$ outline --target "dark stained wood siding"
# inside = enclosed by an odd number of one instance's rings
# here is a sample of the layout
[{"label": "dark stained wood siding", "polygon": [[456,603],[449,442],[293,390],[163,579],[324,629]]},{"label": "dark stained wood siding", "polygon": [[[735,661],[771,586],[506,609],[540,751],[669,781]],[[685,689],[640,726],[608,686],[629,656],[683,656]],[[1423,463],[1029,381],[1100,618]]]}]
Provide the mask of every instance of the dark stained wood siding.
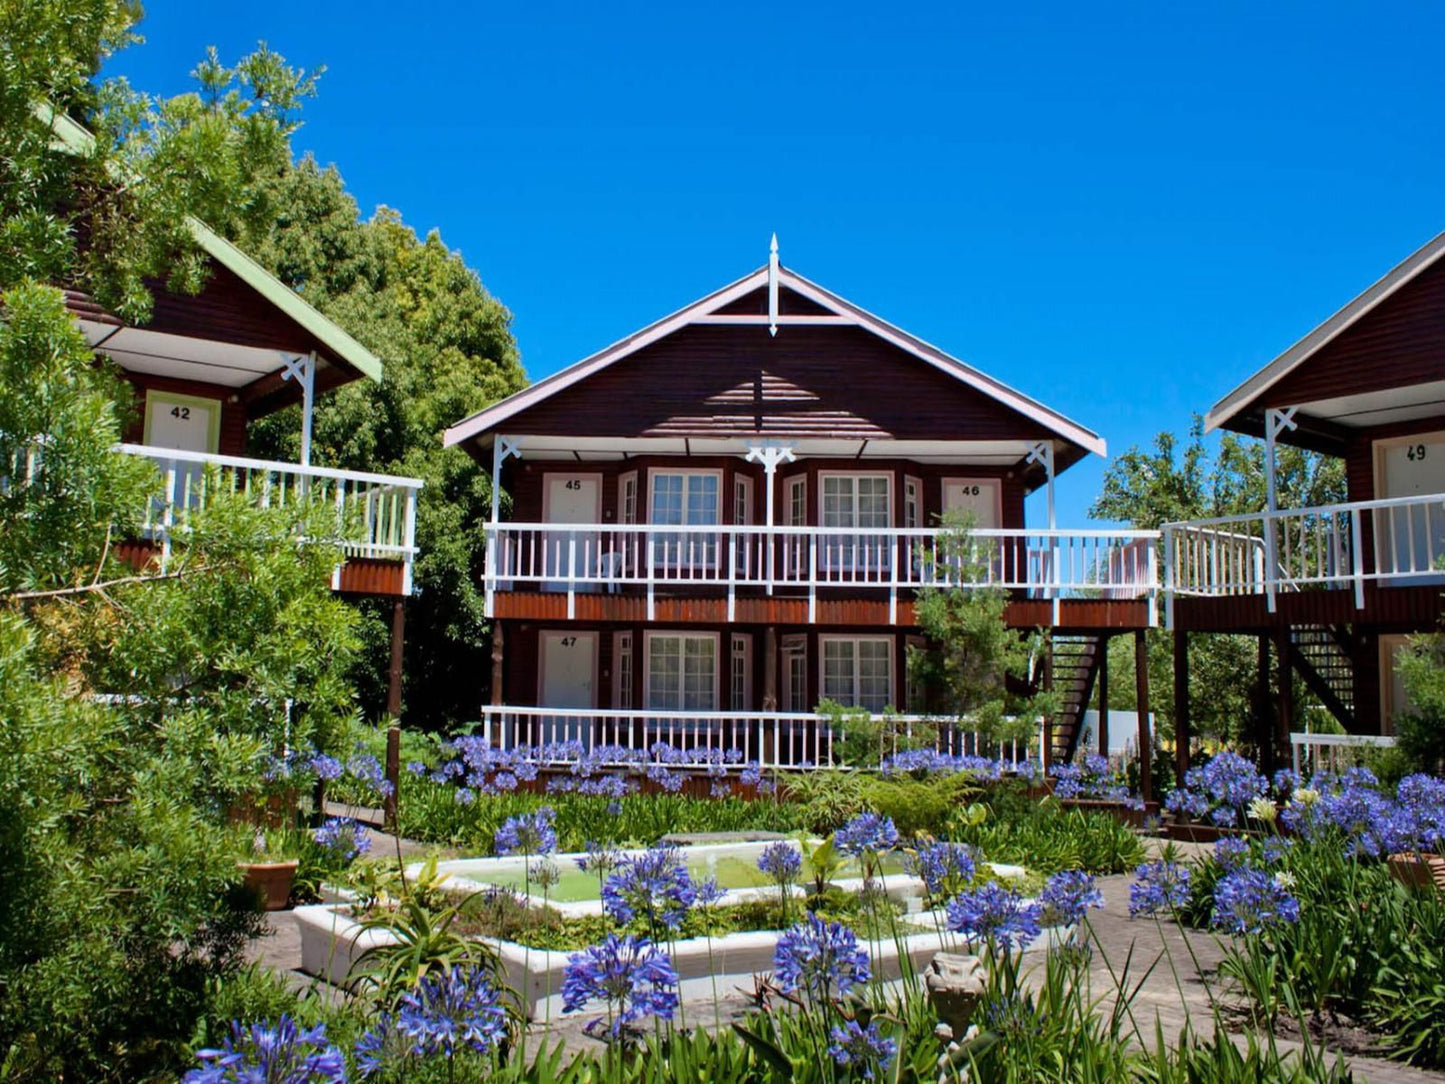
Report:
[{"label": "dark stained wood siding", "polygon": [[755,436],[855,439],[1026,440],[1050,436],[1043,427],[916,358],[855,327],[833,328],[788,327],[772,338],[763,327],[690,326],[508,419],[510,432],[584,436],[656,436],[729,438]]},{"label": "dark stained wood siding", "polygon": [[1260,396],[1258,406],[1281,407],[1322,399],[1445,379],[1445,263],[1436,262]]}]

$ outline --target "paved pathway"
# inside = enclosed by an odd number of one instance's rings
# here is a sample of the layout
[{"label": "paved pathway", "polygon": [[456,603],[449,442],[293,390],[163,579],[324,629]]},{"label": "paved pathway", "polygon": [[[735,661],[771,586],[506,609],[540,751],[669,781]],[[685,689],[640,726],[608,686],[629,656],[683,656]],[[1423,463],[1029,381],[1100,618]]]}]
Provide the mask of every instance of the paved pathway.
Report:
[{"label": "paved pathway", "polygon": [[[1224,950],[1211,933],[1180,930],[1175,924],[1128,917],[1128,876],[1100,878],[1098,883],[1107,905],[1091,915],[1096,952],[1091,972],[1094,996],[1107,998],[1118,989],[1119,972],[1129,960],[1128,987],[1139,986],[1130,1011],[1144,1039],[1152,1043],[1156,1019],[1167,1037],[1178,1036],[1187,1020],[1199,1031],[1211,1031],[1212,1000],[1227,1005],[1233,1001],[1215,972]],[[250,945],[248,956],[287,974],[298,988],[318,984],[326,996],[336,996],[336,990],[300,973],[300,939],[295,921],[288,911],[267,915],[268,934]],[[682,1011],[688,1024],[712,1026],[715,1018],[724,1024],[745,1012],[750,1002],[740,989],[749,983],[731,977],[717,984],[722,1003],[716,1011],[706,984],[691,984],[693,995],[686,998]],[[1348,1059],[1357,1076],[1374,1084],[1442,1084],[1445,1073],[1427,1072],[1385,1060],[1355,1056]],[[587,1017],[581,1014],[533,1028],[533,1035],[553,1041],[561,1037],[571,1049],[586,1049],[596,1044],[581,1032]],[[393,853],[395,838],[375,832],[375,853]],[[402,853],[410,858],[425,853],[426,847],[402,841]],[[1280,1039],[1281,1049],[1297,1049],[1299,1044]]]}]

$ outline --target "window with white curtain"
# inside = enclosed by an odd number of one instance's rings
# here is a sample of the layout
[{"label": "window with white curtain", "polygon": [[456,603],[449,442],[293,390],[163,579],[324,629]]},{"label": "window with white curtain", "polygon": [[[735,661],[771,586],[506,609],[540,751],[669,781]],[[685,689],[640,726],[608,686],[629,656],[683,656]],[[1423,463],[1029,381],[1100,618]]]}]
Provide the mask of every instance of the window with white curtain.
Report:
[{"label": "window with white curtain", "polygon": [[849,707],[861,707],[875,713],[880,712],[892,701],[892,642],[885,638],[852,638],[831,637],[822,639],[822,697]]}]

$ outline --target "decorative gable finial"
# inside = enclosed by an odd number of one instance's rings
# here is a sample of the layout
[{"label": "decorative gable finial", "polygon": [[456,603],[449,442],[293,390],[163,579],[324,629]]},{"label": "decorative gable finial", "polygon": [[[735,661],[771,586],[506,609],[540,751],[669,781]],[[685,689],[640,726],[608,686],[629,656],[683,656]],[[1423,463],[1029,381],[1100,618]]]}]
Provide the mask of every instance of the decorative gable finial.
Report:
[{"label": "decorative gable finial", "polygon": [[779,265],[777,236],[774,231],[771,238],[768,272],[769,330],[771,336],[776,336],[777,332],[778,306],[778,275]]}]

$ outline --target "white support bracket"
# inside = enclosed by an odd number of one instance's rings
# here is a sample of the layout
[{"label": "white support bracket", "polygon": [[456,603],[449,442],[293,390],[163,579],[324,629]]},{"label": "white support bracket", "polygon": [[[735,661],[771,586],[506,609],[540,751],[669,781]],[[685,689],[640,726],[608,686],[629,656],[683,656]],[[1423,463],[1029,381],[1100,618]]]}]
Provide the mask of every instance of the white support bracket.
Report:
[{"label": "white support bracket", "polygon": [[[745,461],[763,464],[765,474],[765,525],[771,529],[775,522],[775,475],[779,465],[796,461],[794,445],[773,441],[765,441],[748,446]],[[773,594],[774,588],[774,536],[770,529],[767,533],[767,594]]]},{"label": "white support bracket", "polygon": [[1294,419],[1299,407],[1290,407],[1283,409],[1268,408],[1265,414],[1265,461],[1267,507],[1264,522],[1266,570],[1265,582],[1268,613],[1276,612],[1276,598],[1279,575],[1278,544],[1275,520],[1278,507],[1276,443],[1279,436],[1297,428],[1298,424]]},{"label": "white support bracket", "polygon": [[494,597],[499,574],[497,563],[497,531],[500,521],[501,472],[505,461],[511,457],[522,458],[517,438],[497,435],[494,440],[491,480],[491,515],[487,538],[484,615],[489,618],[494,615]]},{"label": "white support bracket", "polygon": [[283,379],[295,380],[301,388],[303,413],[301,436],[300,465],[310,466],[314,405],[314,390],[316,366],[316,355],[314,351],[308,355],[296,356],[281,355]]}]

